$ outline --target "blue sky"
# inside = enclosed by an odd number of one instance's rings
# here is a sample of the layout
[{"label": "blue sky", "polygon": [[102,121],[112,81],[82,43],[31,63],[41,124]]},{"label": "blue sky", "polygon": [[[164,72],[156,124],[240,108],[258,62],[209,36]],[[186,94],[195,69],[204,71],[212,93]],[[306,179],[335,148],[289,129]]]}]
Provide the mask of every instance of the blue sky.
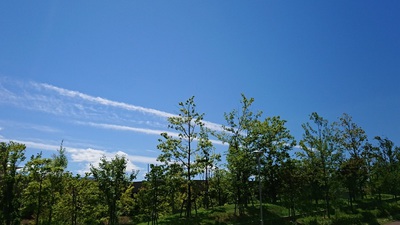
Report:
[{"label": "blue sky", "polygon": [[[199,111],[205,113],[205,119],[216,124],[224,124],[224,113],[240,107],[240,94],[255,98],[254,111],[263,111],[265,116],[280,115],[298,141],[302,135],[301,124],[308,121],[310,113],[315,111],[332,122],[344,113],[350,114],[358,125],[365,129],[370,139],[377,135],[387,137],[400,146],[400,93],[399,89],[400,55],[400,3],[396,1],[117,1],[53,1],[3,1],[0,5],[0,137],[2,141],[15,140],[27,143],[27,157],[41,150],[46,156],[53,154],[63,139],[69,157],[70,171],[79,172],[87,170],[90,163],[95,163],[102,154],[111,157],[116,153],[125,154],[130,159],[129,168],[135,168],[145,172],[148,163],[154,163],[159,152],[156,148],[159,131],[167,131],[166,118],[179,110],[178,103],[194,95]],[[216,150],[222,152],[227,148],[216,143]]]}]

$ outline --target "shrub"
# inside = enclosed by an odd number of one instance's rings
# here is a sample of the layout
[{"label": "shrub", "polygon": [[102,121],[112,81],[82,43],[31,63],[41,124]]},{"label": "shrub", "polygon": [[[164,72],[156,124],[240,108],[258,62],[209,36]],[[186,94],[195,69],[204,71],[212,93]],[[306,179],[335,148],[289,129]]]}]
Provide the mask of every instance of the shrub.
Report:
[{"label": "shrub", "polygon": [[362,215],[358,214],[340,214],[338,215],[332,219],[332,225],[362,225]]},{"label": "shrub", "polygon": [[365,211],[361,212],[362,218],[362,222],[366,223],[370,225],[377,225],[379,224],[377,220],[378,211],[376,210],[373,210],[369,211]]},{"label": "shrub", "polygon": [[397,221],[400,220],[400,214],[396,214],[392,216],[392,219]]},{"label": "shrub", "polygon": [[317,218],[313,217],[306,217],[301,221],[303,221],[302,224],[305,225],[319,225],[318,220],[317,222]]},{"label": "shrub", "polygon": [[392,203],[388,205],[387,210],[389,213],[389,214],[393,216],[394,215],[396,215],[400,213],[400,205],[399,205],[395,203]]},{"label": "shrub", "polygon": [[300,221],[299,224],[306,225],[330,225],[330,221],[324,218],[320,217],[315,217],[311,216],[309,217],[303,217],[305,218],[301,219],[301,223]]}]

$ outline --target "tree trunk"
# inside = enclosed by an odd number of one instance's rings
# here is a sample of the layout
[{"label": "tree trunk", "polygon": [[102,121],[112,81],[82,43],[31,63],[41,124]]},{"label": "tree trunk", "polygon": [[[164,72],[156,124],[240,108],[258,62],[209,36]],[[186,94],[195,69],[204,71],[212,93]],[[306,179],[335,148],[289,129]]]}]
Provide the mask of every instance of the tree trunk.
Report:
[{"label": "tree trunk", "polygon": [[41,178],[39,185],[38,199],[37,206],[37,210],[35,222],[36,225],[39,225],[40,212],[41,208],[41,196],[42,192],[41,194],[42,188],[42,180]]}]

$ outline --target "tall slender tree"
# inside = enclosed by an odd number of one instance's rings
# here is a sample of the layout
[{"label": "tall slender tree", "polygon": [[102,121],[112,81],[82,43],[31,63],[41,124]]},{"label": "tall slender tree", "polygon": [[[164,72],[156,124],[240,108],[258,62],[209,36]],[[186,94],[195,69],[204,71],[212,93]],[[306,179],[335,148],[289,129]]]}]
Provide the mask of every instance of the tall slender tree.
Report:
[{"label": "tall slender tree", "polygon": [[197,155],[196,162],[199,164],[198,169],[199,169],[198,173],[203,173],[204,175],[204,182],[205,180],[203,199],[204,206],[207,210],[209,206],[210,197],[209,195],[210,185],[209,181],[210,177],[210,174],[211,170],[217,166],[217,162],[219,162],[221,157],[220,154],[216,154],[214,150],[215,149],[208,135],[210,133],[206,127],[201,127],[200,130],[199,134],[201,138],[199,140],[199,145],[201,149],[200,154]]},{"label": "tall slender tree", "polygon": [[314,111],[309,118],[313,123],[313,125],[308,122],[302,125],[304,130],[303,139],[299,142],[303,151],[301,154],[302,159],[309,162],[307,164],[313,167],[314,174],[313,183],[320,186],[322,190],[325,202],[326,215],[330,218],[331,212],[332,197],[334,197],[334,192],[339,189],[334,187],[338,184],[338,176],[337,172],[339,169],[340,162],[342,161],[343,157],[342,151],[338,142],[337,132],[333,124],[327,123],[329,122]]},{"label": "tall slender tree", "polygon": [[167,133],[162,133],[157,148],[162,152],[158,158],[159,161],[165,164],[167,170],[178,164],[184,168],[184,175],[186,182],[186,187],[185,212],[186,218],[191,216],[193,196],[192,195],[192,179],[198,172],[199,163],[195,161],[197,155],[205,148],[210,148],[208,140],[207,142],[208,135],[202,134],[200,133],[205,132],[203,119],[204,115],[199,113],[196,108],[196,105],[194,101],[194,95],[185,102],[179,102],[180,110],[179,115],[168,118],[169,125],[168,127],[176,131],[175,135],[170,135]]},{"label": "tall slender tree", "polygon": [[227,166],[231,176],[231,186],[235,189],[233,190],[235,202],[235,214],[238,208],[239,215],[244,215],[244,209],[251,195],[250,187],[251,188],[249,179],[254,173],[255,175],[256,162],[253,151],[257,149],[254,148],[254,137],[250,136],[255,123],[261,115],[261,112],[255,113],[251,112],[251,106],[254,101],[253,97],[249,99],[242,93],[241,107],[241,111],[234,110],[229,113],[225,113],[225,119],[228,124],[223,126],[224,132],[218,136],[221,141],[229,144],[228,150],[226,158],[228,164]]},{"label": "tall slender tree", "polygon": [[400,182],[399,172],[400,166],[400,147],[395,146],[394,142],[387,138],[383,138],[377,135],[374,139],[378,142],[378,146],[375,147],[375,162],[373,168],[375,177],[375,186],[378,193],[380,197],[382,192],[384,192],[392,194],[396,197],[400,194],[399,189],[397,184]]},{"label": "tall slender tree", "polygon": [[366,154],[364,153],[365,147],[367,143],[367,136],[362,128],[352,121],[352,117],[345,113],[339,118],[337,125],[339,136],[339,142],[345,152],[347,156],[340,169],[342,178],[344,185],[348,191],[349,195],[349,200],[351,208],[353,208],[353,203],[356,199],[356,197],[363,197],[363,195],[367,180],[367,159],[365,158]]},{"label": "tall slender tree", "polygon": [[51,196],[50,190],[50,186],[48,176],[51,171],[51,159],[42,157],[42,152],[36,155],[37,156],[32,155],[29,161],[24,165],[24,171],[28,184],[24,191],[23,195],[24,199],[24,204],[23,206],[24,210],[33,212],[35,219],[35,224],[38,225],[42,222],[46,220],[41,218],[45,216],[46,209],[49,207],[49,196]]},{"label": "tall slender tree", "polygon": [[53,154],[51,160],[49,167],[48,180],[49,178],[49,203],[47,219],[47,224],[52,224],[54,207],[60,199],[63,194],[64,189],[64,185],[63,181],[65,173],[65,169],[67,168],[68,162],[67,158],[65,154],[65,148],[63,147],[63,143],[62,141],[60,147],[56,154]]}]

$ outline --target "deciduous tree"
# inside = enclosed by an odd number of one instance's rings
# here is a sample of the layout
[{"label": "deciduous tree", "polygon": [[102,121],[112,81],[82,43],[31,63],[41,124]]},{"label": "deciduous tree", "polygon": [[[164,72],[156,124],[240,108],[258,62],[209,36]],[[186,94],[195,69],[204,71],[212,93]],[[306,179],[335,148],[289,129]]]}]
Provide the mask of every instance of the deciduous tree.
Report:
[{"label": "deciduous tree", "polygon": [[253,139],[251,144],[252,148],[257,150],[262,151],[261,160],[263,181],[266,192],[271,202],[276,203],[279,195],[281,191],[282,183],[281,175],[284,164],[290,159],[289,151],[296,145],[296,141],[285,126],[286,121],[281,119],[278,115],[273,117],[268,117],[263,121],[255,121],[249,135]]},{"label": "deciduous tree", "polygon": [[173,167],[179,164],[183,168],[186,186],[185,212],[186,218],[191,216],[193,196],[192,195],[192,178],[199,172],[198,168],[199,164],[196,160],[196,155],[206,148],[209,148],[208,136],[203,132],[207,132],[204,126],[203,118],[204,114],[200,114],[196,109],[196,105],[194,101],[194,97],[190,97],[186,102],[180,102],[179,105],[181,107],[179,115],[168,118],[169,127],[177,132],[174,136],[167,133],[162,133],[157,148],[162,152],[157,159],[164,164],[167,170],[172,169],[178,171]]},{"label": "deciduous tree", "polygon": [[253,152],[255,150],[254,145],[254,137],[250,136],[255,123],[261,115],[261,112],[257,113],[253,113],[250,108],[254,100],[253,98],[247,99],[243,93],[242,95],[241,106],[241,111],[234,110],[229,113],[225,113],[225,119],[228,124],[223,126],[224,131],[219,137],[220,140],[229,144],[228,150],[226,158],[228,164],[227,166],[230,173],[232,182],[230,185],[235,189],[233,192],[235,196],[235,214],[237,208],[240,215],[244,215],[244,208],[247,203],[251,194],[250,187],[251,189],[249,178],[255,173],[256,163],[255,156]]},{"label": "deciduous tree", "polygon": [[42,157],[42,152],[36,155],[37,156],[32,155],[29,161],[25,164],[24,171],[25,177],[28,184],[23,193],[24,199],[23,204],[24,202],[23,209],[29,213],[33,213],[35,220],[35,224],[39,225],[41,221],[45,221],[42,217],[47,210],[49,206],[49,197],[51,196],[50,189],[50,185],[49,180],[47,176],[51,171],[51,159]]},{"label": "deciduous tree", "polygon": [[3,221],[5,225],[19,224],[20,216],[19,207],[20,209],[21,200],[20,195],[22,191],[21,188],[21,181],[22,179],[20,173],[18,173],[19,165],[21,162],[25,160],[25,145],[19,143],[13,142],[6,143],[4,142],[0,142],[0,207],[1,205],[0,221]]},{"label": "deciduous tree", "polygon": [[300,143],[303,152],[300,154],[303,160],[308,161],[307,165],[314,167],[310,170],[314,171],[312,183],[321,187],[325,202],[325,208],[327,216],[330,217],[331,213],[331,207],[332,197],[335,197],[335,191],[338,191],[338,173],[340,162],[342,161],[343,157],[342,151],[338,142],[337,129],[335,129],[333,124],[327,123],[329,122],[314,111],[309,118],[314,123],[312,124],[308,122],[302,125],[304,131],[303,138]]},{"label": "deciduous tree", "polygon": [[107,160],[105,156],[101,157],[98,167],[91,166],[90,170],[100,190],[103,194],[103,198],[104,202],[108,207],[108,225],[114,225],[118,224],[119,208],[119,203],[121,196],[125,191],[128,187],[131,181],[136,178],[137,171],[133,171],[130,175],[127,174],[126,169],[127,160],[124,156],[120,156],[116,155],[112,160]]},{"label": "deciduous tree", "polygon": [[339,123],[336,123],[337,127],[339,133],[338,140],[343,149],[348,156],[341,166],[340,170],[342,179],[345,187],[347,188],[349,195],[349,200],[351,208],[353,207],[353,203],[356,199],[356,197],[362,197],[363,195],[367,180],[368,175],[367,172],[367,159],[365,158],[366,154],[364,153],[365,147],[367,143],[367,136],[362,128],[352,121],[352,117],[345,113],[339,118]]}]

